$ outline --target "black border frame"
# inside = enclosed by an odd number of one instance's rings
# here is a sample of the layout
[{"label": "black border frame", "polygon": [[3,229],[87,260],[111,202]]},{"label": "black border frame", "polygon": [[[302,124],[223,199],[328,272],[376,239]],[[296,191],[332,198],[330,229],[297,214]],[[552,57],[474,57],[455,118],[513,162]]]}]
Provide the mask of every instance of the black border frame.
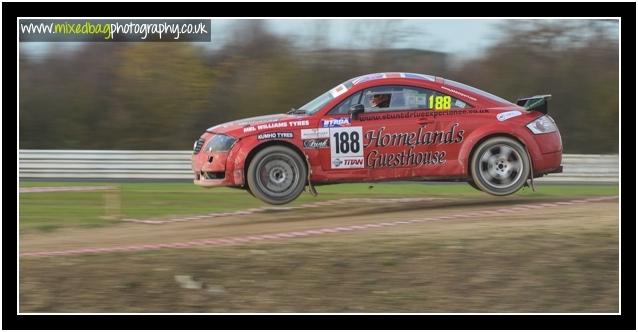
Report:
[{"label": "black border frame", "polygon": [[[17,285],[16,275],[12,272],[17,259],[15,242],[16,226],[11,216],[4,219],[3,264],[7,272],[3,276],[3,329],[187,329],[452,329],[636,329],[635,307],[636,303],[635,290],[635,207],[633,203],[633,190],[628,193],[626,189],[621,198],[622,209],[621,264],[622,295],[621,296],[621,315],[356,315],[103,315],[17,315],[15,292],[10,291]],[[17,109],[15,95],[6,90],[15,82],[12,70],[16,67],[17,46],[16,31],[17,17],[61,16],[68,17],[99,16],[109,17],[126,16],[130,17],[241,16],[271,16],[284,17],[305,16],[330,17],[373,16],[398,17],[404,15],[406,5],[425,9],[410,11],[428,16],[483,17],[514,17],[539,16],[546,17],[621,17],[621,32],[622,36],[621,57],[625,59],[621,73],[621,104],[624,110],[625,133],[634,133],[635,87],[635,23],[636,3],[402,3],[378,3],[371,5],[332,3],[103,3],[2,3],[3,19],[4,68],[6,73],[3,77],[5,97],[3,101],[5,130],[5,144],[13,143],[13,122],[6,115]],[[633,159],[620,160],[626,171],[620,185],[625,184],[625,188],[634,188]],[[635,151],[634,139],[624,139],[625,154]],[[16,173],[7,171],[7,179],[12,179]],[[5,146],[7,155],[14,150]],[[12,211],[5,206],[6,215]],[[384,8],[381,13],[373,8]]]}]

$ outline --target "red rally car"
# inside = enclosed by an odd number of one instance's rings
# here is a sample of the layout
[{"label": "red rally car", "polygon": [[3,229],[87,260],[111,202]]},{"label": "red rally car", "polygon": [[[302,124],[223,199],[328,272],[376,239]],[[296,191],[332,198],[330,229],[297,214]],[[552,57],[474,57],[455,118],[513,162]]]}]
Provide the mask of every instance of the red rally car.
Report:
[{"label": "red rally car", "polygon": [[493,195],[510,195],[534,179],[549,173],[561,172],[562,144],[560,134],[554,121],[547,113],[547,95],[519,99],[516,104],[478,89],[450,80],[428,75],[409,73],[376,73],[353,78],[324,93],[298,109],[293,109],[287,113],[249,118],[217,125],[208,129],[194,144],[192,163],[195,184],[206,187],[227,186],[244,188],[263,201],[272,204],[285,204],[297,198],[307,185],[313,193],[315,184],[404,180],[466,181],[476,188]]}]

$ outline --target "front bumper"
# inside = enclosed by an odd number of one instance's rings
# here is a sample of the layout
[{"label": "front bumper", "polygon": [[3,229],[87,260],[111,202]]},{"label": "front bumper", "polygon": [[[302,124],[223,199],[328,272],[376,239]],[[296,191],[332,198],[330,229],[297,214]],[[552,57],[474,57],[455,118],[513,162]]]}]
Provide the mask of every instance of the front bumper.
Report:
[{"label": "front bumper", "polygon": [[225,172],[212,172],[201,170],[194,172],[194,184],[206,187],[224,186],[228,185],[225,182],[226,179]]},{"label": "front bumper", "polygon": [[[193,184],[204,187],[214,187],[229,186],[233,187],[242,186],[244,182],[243,173],[240,166],[237,171],[235,163],[237,158],[236,154],[238,149],[238,145],[234,144],[229,151],[214,151],[208,152],[202,149],[192,155]],[[199,139],[204,141],[203,146],[215,135],[207,132]]]},{"label": "front bumper", "polygon": [[200,179],[198,180],[196,179],[192,182],[196,185],[203,187],[220,187],[233,186],[224,180],[208,180]]},{"label": "front bumper", "polygon": [[244,182],[243,171],[241,170],[235,170],[232,172],[224,172],[223,177],[211,179],[206,177],[206,171],[195,172],[194,177],[193,184],[203,187],[242,187]]},{"label": "front bumper", "polygon": [[[226,170],[226,165],[228,158],[228,151],[222,152],[207,152],[202,149],[196,149],[192,157],[192,168],[194,180],[194,184],[205,187],[228,186],[233,184],[228,178]],[[200,148],[202,147],[212,138],[213,134],[209,133],[205,133],[198,141],[202,141]]]}]

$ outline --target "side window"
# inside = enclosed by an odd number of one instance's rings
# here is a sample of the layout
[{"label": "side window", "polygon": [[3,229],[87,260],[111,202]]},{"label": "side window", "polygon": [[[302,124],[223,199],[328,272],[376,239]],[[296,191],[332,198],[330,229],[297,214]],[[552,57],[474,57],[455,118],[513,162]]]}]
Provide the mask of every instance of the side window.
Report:
[{"label": "side window", "polygon": [[403,87],[383,86],[368,89],[364,91],[362,102],[366,112],[370,112],[389,111],[393,108],[400,108],[405,109],[400,105],[401,102],[399,94]]},{"label": "side window", "polygon": [[364,91],[363,98],[361,102],[364,105],[366,112],[400,111],[404,110],[421,109],[443,110],[469,108],[471,106],[458,99],[433,90],[409,86],[381,86],[368,89]]},{"label": "side window", "polygon": [[450,96],[437,91],[427,90],[431,93],[428,98],[427,109],[438,110],[461,109],[467,108],[471,108],[472,106],[459,99]]},{"label": "side window", "polygon": [[331,110],[328,114],[348,114],[351,106],[358,104],[361,95],[361,91],[360,91],[345,99]]}]

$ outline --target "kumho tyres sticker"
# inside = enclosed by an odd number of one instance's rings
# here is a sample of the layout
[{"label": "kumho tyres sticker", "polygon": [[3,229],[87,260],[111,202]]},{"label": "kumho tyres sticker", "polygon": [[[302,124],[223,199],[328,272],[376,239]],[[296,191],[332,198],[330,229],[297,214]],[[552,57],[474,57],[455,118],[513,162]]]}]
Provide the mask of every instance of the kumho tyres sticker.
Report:
[{"label": "kumho tyres sticker", "polygon": [[359,127],[340,127],[330,128],[331,168],[336,169],[365,168],[364,161],[362,127],[358,126]]},{"label": "kumho tyres sticker", "polygon": [[257,138],[258,140],[275,139],[290,139],[294,138],[294,134],[291,132],[274,132],[270,133],[263,133],[258,135]]}]

